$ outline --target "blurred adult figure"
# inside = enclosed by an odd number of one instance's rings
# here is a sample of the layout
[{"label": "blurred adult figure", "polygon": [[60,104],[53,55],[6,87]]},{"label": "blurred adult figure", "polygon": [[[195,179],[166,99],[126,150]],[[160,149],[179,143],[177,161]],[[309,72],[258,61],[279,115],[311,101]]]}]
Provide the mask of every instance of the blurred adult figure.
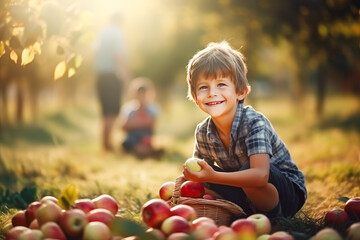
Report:
[{"label": "blurred adult figure", "polygon": [[121,102],[123,90],[130,78],[129,70],[127,65],[126,52],[126,47],[124,35],[121,29],[122,16],[120,12],[116,12],[111,15],[109,23],[100,31],[95,42],[95,70],[97,75],[96,84],[96,88],[100,104],[102,118],[101,135],[101,140],[102,148],[107,152],[113,150],[111,138],[112,129],[116,118],[120,112]]}]

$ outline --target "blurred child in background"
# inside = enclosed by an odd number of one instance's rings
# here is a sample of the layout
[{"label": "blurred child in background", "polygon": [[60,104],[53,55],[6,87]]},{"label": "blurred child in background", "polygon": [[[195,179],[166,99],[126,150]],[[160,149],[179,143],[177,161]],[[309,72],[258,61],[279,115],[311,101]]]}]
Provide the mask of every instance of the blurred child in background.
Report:
[{"label": "blurred child in background", "polygon": [[154,130],[156,120],[159,114],[159,107],[154,103],[155,93],[152,83],[149,78],[141,77],[133,80],[130,84],[129,90],[133,99],[125,103],[122,108],[121,117],[121,126],[126,135],[126,137],[122,145],[125,151],[134,153],[138,158],[153,157],[158,157],[161,152],[162,151],[154,149],[152,141]]}]

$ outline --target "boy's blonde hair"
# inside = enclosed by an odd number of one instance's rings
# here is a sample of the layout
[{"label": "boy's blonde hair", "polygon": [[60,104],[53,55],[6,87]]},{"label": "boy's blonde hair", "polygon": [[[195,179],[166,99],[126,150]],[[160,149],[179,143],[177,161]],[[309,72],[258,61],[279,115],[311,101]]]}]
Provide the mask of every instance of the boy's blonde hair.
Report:
[{"label": "boy's blonde hair", "polygon": [[196,83],[200,75],[201,75],[207,78],[230,77],[233,82],[234,82],[236,90],[238,93],[246,89],[251,90],[246,76],[247,72],[247,68],[245,62],[244,63],[245,58],[242,53],[232,48],[226,41],[223,41],[219,43],[209,43],[206,48],[196,53],[192,59],[189,62],[187,69],[188,97],[189,99],[194,100],[196,99]]}]

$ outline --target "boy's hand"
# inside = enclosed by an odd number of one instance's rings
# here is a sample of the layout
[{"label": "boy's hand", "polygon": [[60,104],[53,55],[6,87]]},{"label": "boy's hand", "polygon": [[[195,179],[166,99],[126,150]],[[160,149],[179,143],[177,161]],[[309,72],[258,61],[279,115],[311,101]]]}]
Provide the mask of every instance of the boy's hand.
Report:
[{"label": "boy's hand", "polygon": [[185,178],[186,179],[191,181],[200,182],[206,182],[212,175],[214,171],[207,163],[206,161],[202,160],[198,160],[197,162],[202,168],[202,170],[198,172],[192,171],[184,164],[183,167],[183,174]]}]

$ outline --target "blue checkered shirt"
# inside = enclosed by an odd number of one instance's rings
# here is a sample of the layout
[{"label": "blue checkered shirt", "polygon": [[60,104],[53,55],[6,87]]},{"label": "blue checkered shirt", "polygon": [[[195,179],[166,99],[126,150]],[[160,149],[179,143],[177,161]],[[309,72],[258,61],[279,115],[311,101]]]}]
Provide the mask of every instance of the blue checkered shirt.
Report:
[{"label": "blue checkered shirt", "polygon": [[304,174],[298,168],[294,162],[286,146],[277,134],[269,120],[262,114],[256,111],[250,106],[244,106],[239,102],[234,119],[230,136],[231,136],[229,148],[229,151],[226,150],[217,133],[215,125],[210,116],[197,126],[195,132],[195,147],[193,155],[198,158],[203,159],[210,164],[215,164],[227,172],[238,171],[246,163],[250,161],[249,156],[256,154],[268,154],[270,157],[270,162],[281,170],[283,174],[298,186],[304,193],[305,200],[307,193],[305,185]]}]

